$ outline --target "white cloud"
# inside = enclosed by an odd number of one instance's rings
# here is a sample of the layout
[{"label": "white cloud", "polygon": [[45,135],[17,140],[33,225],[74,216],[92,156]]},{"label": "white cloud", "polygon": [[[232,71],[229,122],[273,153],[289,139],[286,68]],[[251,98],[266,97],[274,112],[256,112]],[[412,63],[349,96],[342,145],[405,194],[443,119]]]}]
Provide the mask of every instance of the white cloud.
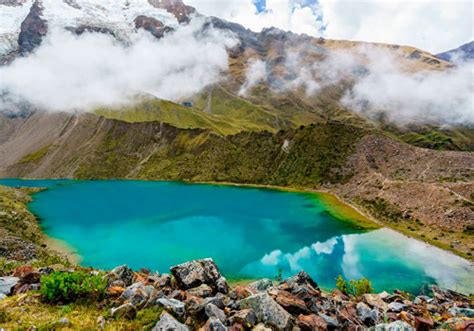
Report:
[{"label": "white cloud", "polygon": [[318,255],[323,254],[331,255],[337,243],[337,239],[334,237],[324,242],[317,242],[311,245],[311,247]]},{"label": "white cloud", "polygon": [[244,83],[241,87],[238,94],[241,96],[245,96],[250,89],[257,84],[261,82],[266,81],[267,77],[266,63],[258,58],[250,60],[246,70],[246,79]]},{"label": "white cloud", "polygon": [[[464,43],[474,39],[474,6],[471,0],[421,0],[417,1],[395,0],[319,0],[319,5],[314,5],[310,8],[297,5],[295,0],[267,0],[267,12],[257,13],[256,9],[251,0],[230,0],[226,1],[208,0],[188,0],[187,3],[191,4],[204,14],[216,16],[239,23],[257,32],[263,28],[272,26],[285,30],[290,30],[296,33],[304,33],[314,36],[321,36],[321,27],[328,25],[323,37],[331,39],[359,40],[373,42],[380,42],[414,46],[435,53],[455,48]],[[316,17],[323,17],[323,22],[317,22]]]},{"label": "white cloud", "polygon": [[296,4],[294,0],[266,0],[266,11],[257,14],[255,6],[251,0],[235,0],[221,1],[199,0],[189,0],[185,2],[195,7],[203,14],[219,17],[226,20],[239,23],[254,31],[259,32],[264,28],[275,27],[287,31],[292,31],[296,33],[305,33],[314,36],[320,36],[320,31],[321,23],[316,21],[318,14],[308,7],[302,7]]},{"label": "white cloud", "polygon": [[278,265],[280,257],[281,257],[282,253],[282,251],[280,250],[275,250],[268,254],[265,254],[263,258],[262,256],[261,263],[264,265],[268,265],[273,266]]},{"label": "white cloud", "polygon": [[463,63],[453,68],[441,71],[431,70],[413,72],[406,70],[396,53],[372,46],[360,46],[351,52],[333,51],[327,54],[324,60],[309,64],[301,59],[299,54],[289,53],[285,63],[288,70],[294,74],[293,78],[285,83],[285,88],[290,90],[303,87],[309,97],[317,96],[325,86],[338,85],[343,81],[352,81],[352,87],[348,88],[340,102],[349,109],[360,113],[367,117],[377,118],[383,113],[386,119],[394,123],[401,124],[411,123],[451,125],[474,125],[474,62]]},{"label": "white cloud", "polygon": [[234,46],[236,42],[234,38],[228,34],[214,29],[201,30],[203,21],[196,18],[191,25],[180,27],[177,31],[160,40],[143,31],[135,35],[129,46],[125,46],[107,35],[93,33],[76,36],[62,30],[52,30],[40,47],[31,56],[16,59],[11,65],[0,68],[0,90],[8,91],[10,96],[28,101],[38,106],[51,110],[81,110],[95,107],[116,105],[127,102],[138,94],[148,94],[161,98],[174,100],[192,95],[207,86],[220,80],[224,71],[228,69],[228,59],[226,48]]},{"label": "white cloud", "polygon": [[327,25],[326,37],[336,39],[362,40],[364,41],[389,43],[414,46],[435,53],[454,48],[474,38],[474,11],[473,2],[469,0],[454,0],[450,1],[434,0],[405,1],[397,0],[366,0],[362,1],[346,0],[320,0],[320,4],[324,17],[324,21]]}]

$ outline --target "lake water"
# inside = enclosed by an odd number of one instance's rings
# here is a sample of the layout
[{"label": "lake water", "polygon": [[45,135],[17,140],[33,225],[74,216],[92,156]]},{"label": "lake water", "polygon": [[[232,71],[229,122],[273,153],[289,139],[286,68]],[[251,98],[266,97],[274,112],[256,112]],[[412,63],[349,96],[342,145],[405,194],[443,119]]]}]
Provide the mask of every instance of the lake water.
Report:
[{"label": "lake water", "polygon": [[465,292],[474,292],[474,268],[467,260],[385,228],[366,231],[350,221],[350,217],[338,212],[338,206],[332,206],[320,195],[286,192],[264,189],[166,182],[122,181],[22,180],[0,180],[0,185],[48,187],[49,189],[36,194],[29,207],[39,218],[46,234],[66,242],[82,257],[81,265],[109,269],[124,263],[136,269],[143,267],[167,273],[170,266],[194,259],[213,257],[224,275],[232,279],[243,279],[264,277],[275,278],[280,272],[285,278],[305,269],[323,288],[334,288],[336,277],[340,274],[348,278],[368,277],[377,290],[392,290],[396,288],[416,293],[424,290],[428,284],[437,283],[443,287]]}]

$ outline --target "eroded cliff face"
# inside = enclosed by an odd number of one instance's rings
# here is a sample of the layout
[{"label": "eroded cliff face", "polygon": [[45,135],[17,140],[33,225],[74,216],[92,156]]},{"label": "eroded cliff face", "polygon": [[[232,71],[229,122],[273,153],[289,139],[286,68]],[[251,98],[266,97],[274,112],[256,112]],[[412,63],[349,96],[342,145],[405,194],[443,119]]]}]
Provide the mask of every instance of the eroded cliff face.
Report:
[{"label": "eroded cliff face", "polygon": [[3,123],[11,123],[14,119],[16,124],[0,126],[0,136],[8,137],[0,146],[0,177],[69,178],[95,179],[100,178],[126,178],[229,182],[297,187],[309,189],[324,189],[335,193],[358,206],[381,222],[469,257],[472,247],[472,228],[474,224],[474,154],[469,152],[436,151],[414,147],[394,140],[377,131],[332,121],[276,132],[242,132],[238,134],[223,136],[206,129],[179,129],[161,122],[149,122],[131,123],[108,119],[90,114],[78,114],[34,112],[24,118],[3,118]]}]

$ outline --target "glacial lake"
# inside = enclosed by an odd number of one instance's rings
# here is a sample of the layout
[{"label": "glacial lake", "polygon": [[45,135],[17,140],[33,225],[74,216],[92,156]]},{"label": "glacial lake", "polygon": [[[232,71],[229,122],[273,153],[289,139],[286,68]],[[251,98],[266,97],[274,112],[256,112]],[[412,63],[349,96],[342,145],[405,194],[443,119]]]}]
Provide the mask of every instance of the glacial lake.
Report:
[{"label": "glacial lake", "polygon": [[0,185],[49,188],[33,195],[34,200],[28,207],[39,218],[43,229],[48,236],[64,241],[82,257],[81,265],[109,269],[124,263],[135,269],[147,268],[153,271],[168,272],[170,266],[194,259],[212,257],[228,279],[274,278],[280,274],[285,278],[303,270],[309,273],[321,287],[328,289],[335,288],[335,280],[339,274],[352,279],[367,277],[378,291],[400,289],[415,293],[424,292],[429,284],[433,284],[467,293],[474,293],[474,267],[470,262],[440,249],[410,238],[386,228],[365,229],[351,221],[356,213],[320,194],[298,193],[256,188],[182,183],[178,182],[122,181],[29,180],[7,179],[0,181]]}]

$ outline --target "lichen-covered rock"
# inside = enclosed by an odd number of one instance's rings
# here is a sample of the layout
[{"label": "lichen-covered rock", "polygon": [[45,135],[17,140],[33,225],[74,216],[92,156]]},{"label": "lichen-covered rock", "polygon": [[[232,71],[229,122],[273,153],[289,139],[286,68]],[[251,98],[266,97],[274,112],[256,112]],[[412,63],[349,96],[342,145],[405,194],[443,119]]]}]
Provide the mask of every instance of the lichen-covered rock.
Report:
[{"label": "lichen-covered rock", "polygon": [[167,331],[171,330],[176,331],[189,331],[189,328],[185,325],[179,322],[172,316],[168,313],[164,311],[161,315],[160,319],[153,328],[152,331]]},{"label": "lichen-covered rock", "polygon": [[304,301],[298,298],[290,293],[286,291],[276,290],[272,290],[268,292],[275,300],[275,301],[287,311],[291,313],[296,315],[310,313]]},{"label": "lichen-covered rock", "polygon": [[171,312],[178,316],[183,316],[186,312],[184,303],[176,299],[160,298],[161,299],[157,299],[157,305],[163,307],[166,311]]},{"label": "lichen-covered rock", "polygon": [[257,323],[257,318],[253,309],[243,309],[234,313],[229,319],[229,320],[231,324],[240,324],[246,328],[250,328],[256,325]]},{"label": "lichen-covered rock", "polygon": [[382,300],[378,294],[364,294],[363,297],[364,302],[368,304],[370,306],[384,311],[388,310],[388,305]]},{"label": "lichen-covered rock", "polygon": [[299,315],[296,322],[298,327],[303,331],[324,330],[328,329],[327,328],[327,324],[325,320],[321,317],[317,315],[313,314],[309,314],[311,315]]},{"label": "lichen-covered rock", "polygon": [[226,318],[226,316],[223,310],[222,310],[212,303],[210,303],[205,306],[205,313],[207,317],[212,318],[216,318],[222,322],[225,322]]},{"label": "lichen-covered rock", "polygon": [[130,302],[136,307],[140,307],[146,303],[148,299],[149,295],[149,290],[142,282],[138,282],[131,285],[127,287],[120,297],[120,300]]},{"label": "lichen-covered rock", "polygon": [[224,325],[222,321],[215,317],[210,317],[206,323],[203,328],[204,331],[227,331],[227,327]]},{"label": "lichen-covered rock", "polygon": [[106,276],[110,285],[113,281],[119,280],[124,281],[126,287],[132,285],[134,278],[134,274],[132,270],[125,265],[123,265],[115,268],[109,272]]},{"label": "lichen-covered rock", "polygon": [[181,289],[186,290],[197,287],[203,284],[209,285],[216,292],[227,294],[228,290],[228,286],[226,280],[220,273],[217,266],[212,259],[208,258],[208,259],[197,260],[188,262],[172,267],[171,271]]},{"label": "lichen-covered rock", "polygon": [[203,298],[212,296],[213,292],[212,288],[209,285],[205,284],[200,285],[200,286],[187,290],[187,293],[194,296],[201,297]]},{"label": "lichen-covered rock", "polygon": [[267,290],[273,287],[273,281],[267,278],[263,278],[263,279],[258,280],[250,284],[249,285],[250,288],[254,289],[259,292],[262,292]]},{"label": "lichen-covered rock", "polygon": [[301,286],[309,286],[316,290],[316,289],[320,289],[319,288],[316,282],[304,271],[300,271],[297,275],[291,277],[285,280],[283,283],[288,285],[291,289],[294,289]]},{"label": "lichen-covered rock", "polygon": [[415,331],[415,329],[409,324],[403,321],[398,320],[400,321],[395,321],[391,323],[387,323],[379,324],[375,327],[375,331]]},{"label": "lichen-covered rock", "polygon": [[263,292],[264,293],[258,293],[240,301],[239,305],[242,310],[248,308],[253,309],[257,317],[258,322],[262,322],[271,325],[276,328],[284,330],[290,329],[293,323],[293,319],[291,315],[284,309],[267,293]]},{"label": "lichen-covered rock", "polygon": [[378,312],[376,309],[372,309],[364,303],[363,302],[359,302],[356,307],[357,309],[357,314],[361,321],[368,325],[373,325],[377,322],[379,317]]}]

